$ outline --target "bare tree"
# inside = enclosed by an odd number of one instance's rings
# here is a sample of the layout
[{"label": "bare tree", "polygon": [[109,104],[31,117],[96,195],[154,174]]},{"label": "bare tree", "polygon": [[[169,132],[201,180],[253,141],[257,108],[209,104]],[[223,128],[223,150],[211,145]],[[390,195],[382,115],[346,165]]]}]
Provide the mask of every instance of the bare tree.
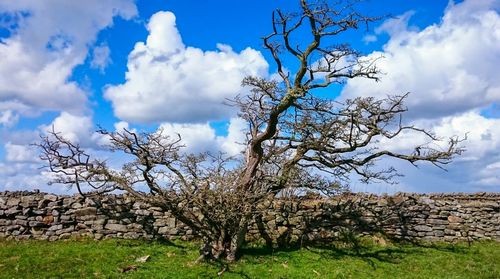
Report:
[{"label": "bare tree", "polygon": [[[104,160],[93,159],[79,145],[72,143],[53,131],[39,143],[49,167],[57,176],[56,182],[73,185],[81,192],[83,184],[102,192],[119,189],[128,192],[137,199],[168,211],[198,234],[204,240],[200,258],[225,259],[233,262],[243,242],[249,222],[269,205],[273,198],[281,192],[290,188],[310,189],[327,193],[349,180],[350,176],[357,175],[364,181],[391,181],[397,173],[394,168],[376,169],[374,164],[380,157],[394,157],[414,164],[423,160],[441,168],[462,151],[459,138],[451,138],[444,149],[432,144],[439,139],[430,132],[403,123],[401,116],[406,110],[403,102],[407,95],[390,96],[385,99],[361,98],[339,102],[332,99],[319,97],[316,91],[355,78],[378,79],[379,71],[375,64],[377,59],[367,59],[347,45],[334,43],[337,35],[380,19],[361,15],[356,11],[353,1],[340,1],[330,4],[325,1],[311,1],[301,0],[299,12],[287,13],[278,10],[273,13],[271,34],[263,38],[264,47],[270,52],[277,66],[279,80],[269,80],[257,77],[246,77],[242,84],[251,88],[251,93],[234,99],[232,103],[240,108],[240,116],[248,122],[246,152],[239,158],[229,158],[223,155],[183,153],[179,138],[168,137],[160,130],[154,133],[137,133],[127,130],[112,132],[98,131],[110,139],[110,149],[131,155],[133,159],[119,170],[111,169]],[[403,132],[415,132],[429,138],[429,144],[417,146],[406,154],[387,150],[378,141],[395,139]],[[299,66],[287,71],[284,62]],[[146,185],[148,192],[139,191]]]}]

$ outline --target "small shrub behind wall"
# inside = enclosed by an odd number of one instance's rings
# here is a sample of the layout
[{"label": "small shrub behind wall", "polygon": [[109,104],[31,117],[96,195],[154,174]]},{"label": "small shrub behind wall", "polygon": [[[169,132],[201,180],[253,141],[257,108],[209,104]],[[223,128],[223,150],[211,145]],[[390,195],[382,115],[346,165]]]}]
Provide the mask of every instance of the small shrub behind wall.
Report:
[{"label": "small shrub behind wall", "polygon": [[[247,236],[248,240],[264,240],[268,242],[294,242],[327,240],[344,237],[350,234],[382,234],[392,238],[414,240],[439,241],[475,240],[486,239],[500,240],[500,194],[434,194],[426,195],[401,193],[393,196],[381,196],[366,194],[352,194],[340,196],[333,199],[309,199],[290,201],[278,200],[274,202],[267,214],[258,217],[250,226]],[[55,240],[69,238],[73,236],[87,236],[97,239],[108,238],[149,239],[161,237],[190,239],[195,233],[167,213],[143,203],[135,202],[127,195],[108,195],[101,199],[87,198],[78,195],[68,196],[23,191],[25,192],[0,192],[0,238],[15,239],[38,239]]]}]

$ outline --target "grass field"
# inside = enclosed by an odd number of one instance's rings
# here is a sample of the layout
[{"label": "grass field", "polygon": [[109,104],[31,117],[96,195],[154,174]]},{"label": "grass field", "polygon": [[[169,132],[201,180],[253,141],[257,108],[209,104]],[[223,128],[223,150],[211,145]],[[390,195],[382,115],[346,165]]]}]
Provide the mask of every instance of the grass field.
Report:
[{"label": "grass field", "polygon": [[[453,278],[500,278],[500,242],[481,242],[470,245],[464,244],[451,245],[439,244],[421,246],[409,245],[392,245],[378,246],[364,243],[358,250],[342,245],[333,245],[327,248],[299,248],[284,250],[272,250],[260,247],[246,248],[240,261],[228,267],[221,277],[226,278]],[[114,240],[95,241],[91,240],[71,240],[55,242],[31,241],[0,241],[0,278],[218,278],[217,274],[222,268],[221,264],[213,263],[192,264],[198,255],[196,243],[182,242],[169,243],[157,242]],[[136,262],[136,258],[150,255],[149,260],[143,263]]]}]

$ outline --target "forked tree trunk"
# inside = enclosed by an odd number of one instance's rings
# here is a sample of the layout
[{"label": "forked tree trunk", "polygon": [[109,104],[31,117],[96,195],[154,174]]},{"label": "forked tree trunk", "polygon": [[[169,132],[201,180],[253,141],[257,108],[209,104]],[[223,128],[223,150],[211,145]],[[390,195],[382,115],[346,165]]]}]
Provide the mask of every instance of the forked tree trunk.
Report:
[{"label": "forked tree trunk", "polygon": [[247,230],[247,223],[245,220],[244,224],[240,224],[240,226],[237,231],[236,234],[231,237],[231,242],[229,248],[229,250],[226,256],[226,260],[229,262],[233,262],[237,259],[237,255],[239,251],[244,243]]},{"label": "forked tree trunk", "polygon": [[207,260],[225,260],[229,262],[234,262],[237,258],[238,254],[244,243],[245,238],[247,230],[248,223],[245,217],[245,220],[241,220],[238,227],[234,231],[231,235],[227,235],[226,233],[222,232],[217,239],[206,239],[202,246],[200,250],[200,256],[197,261],[204,259]]}]

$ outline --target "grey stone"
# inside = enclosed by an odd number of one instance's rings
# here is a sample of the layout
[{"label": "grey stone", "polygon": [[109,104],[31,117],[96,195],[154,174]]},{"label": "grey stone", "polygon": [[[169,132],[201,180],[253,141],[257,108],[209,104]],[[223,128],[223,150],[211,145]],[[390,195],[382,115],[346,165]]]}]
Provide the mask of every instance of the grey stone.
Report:
[{"label": "grey stone", "polygon": [[449,217],[447,218],[450,223],[462,223],[463,221],[463,219],[457,216],[449,215],[451,216],[447,216]]},{"label": "grey stone", "polygon": [[43,196],[43,200],[45,200],[53,202],[57,201],[58,197],[56,195],[48,194]]},{"label": "grey stone", "polygon": [[439,231],[434,231],[434,236],[439,237],[443,237],[445,235],[444,231],[443,231],[437,230]]},{"label": "grey stone", "polygon": [[33,214],[38,215],[44,215],[46,214],[46,210],[44,209],[40,209],[36,210],[33,210]]},{"label": "grey stone", "polygon": [[158,227],[166,226],[167,224],[167,220],[165,219],[157,219],[153,224],[153,226]]},{"label": "grey stone", "polygon": [[21,197],[21,205],[24,207],[36,206],[38,204],[35,199],[35,196],[25,196]]},{"label": "grey stone", "polygon": [[[486,239],[494,238],[500,241],[500,229],[499,194],[459,194],[431,195],[401,194],[394,196],[382,196],[358,194],[330,201],[321,200],[292,202],[277,201],[267,207],[262,219],[265,227],[273,237],[290,230],[292,239],[299,240],[303,233],[319,239],[332,236],[344,225],[357,226],[360,221],[382,229],[386,234],[394,237],[411,238],[430,241],[441,240],[448,241]],[[76,236],[89,234],[95,238],[103,237],[142,238],[148,239],[155,236],[144,231],[144,227],[153,226],[161,235],[177,238],[189,238],[197,234],[160,208],[136,202],[128,195],[108,195],[101,199],[105,214],[98,212],[92,200],[76,196],[71,197],[39,194],[19,193],[9,193],[5,194],[0,192],[0,237],[17,238],[33,237],[37,239],[51,239],[67,238],[67,234]],[[346,219],[338,207],[348,206],[354,210],[362,209],[360,218]],[[247,239],[260,239],[259,230],[255,222],[250,222]],[[361,235],[370,235],[370,230],[360,231]]]},{"label": "grey stone", "polygon": [[127,232],[127,228],[126,225],[118,224],[112,224],[108,223],[107,225],[106,223],[105,229],[113,231],[122,232]]},{"label": "grey stone", "polygon": [[123,236],[124,239],[137,239],[139,238],[139,234],[138,234],[135,232],[127,232],[129,233],[125,233]]},{"label": "grey stone", "polygon": [[63,221],[67,221],[72,219],[72,217],[68,215],[62,215],[61,217],[60,215],[60,220]]},{"label": "grey stone", "polygon": [[4,211],[4,215],[11,216],[16,215],[22,212],[22,211],[17,209],[17,207],[12,207]]},{"label": "grey stone", "polygon": [[176,219],[174,218],[168,218],[167,221],[167,226],[171,228],[176,227]]},{"label": "grey stone", "polygon": [[414,227],[414,230],[420,232],[428,232],[432,231],[432,228],[430,226],[424,225],[418,225]]},{"label": "grey stone", "polygon": [[28,221],[24,220],[16,219],[14,222],[14,224],[22,226],[26,226],[28,225]]},{"label": "grey stone", "polygon": [[76,228],[77,230],[86,229],[88,228],[88,226],[84,224],[78,223],[80,224],[76,224]]},{"label": "grey stone", "polygon": [[445,225],[447,225],[449,222],[447,220],[437,219],[428,219],[427,222],[429,224]]},{"label": "grey stone", "polygon": [[8,232],[16,230],[22,227],[18,225],[8,225],[10,226],[6,226],[5,230]]},{"label": "grey stone", "polygon": [[388,202],[386,199],[382,198],[383,199],[379,199],[377,203],[378,206],[387,206]]},{"label": "grey stone", "polygon": [[127,225],[127,228],[128,230],[139,231],[143,229],[143,225],[139,224],[134,224],[136,223]]},{"label": "grey stone", "polygon": [[158,229],[158,233],[164,235],[164,234],[168,234],[169,232],[169,228],[167,227],[161,227]]},{"label": "grey stone", "polygon": [[62,240],[63,239],[67,239],[71,238],[72,234],[70,233],[61,233],[63,234],[59,235],[58,239]]},{"label": "grey stone", "polygon": [[19,198],[11,198],[7,200],[6,205],[8,207],[18,206],[21,201]]},{"label": "grey stone", "polygon": [[422,197],[418,199],[418,202],[424,204],[429,205],[434,204],[434,200],[433,200],[428,197]]},{"label": "grey stone", "polygon": [[96,215],[97,213],[97,209],[94,207],[87,207],[83,208],[77,209],[74,211],[75,216],[81,216],[92,215]]},{"label": "grey stone", "polygon": [[98,217],[95,215],[83,215],[85,216],[80,216],[76,217],[78,220],[83,221],[89,221],[94,220]]},{"label": "grey stone", "polygon": [[78,209],[83,207],[83,205],[81,203],[77,202],[74,203],[70,206],[75,209]]},{"label": "grey stone", "polygon": [[57,201],[53,201],[55,202],[50,202],[47,204],[47,208],[50,209],[50,210],[59,208],[59,202]]},{"label": "grey stone", "polygon": [[133,208],[136,209],[147,209],[149,207],[148,204],[141,202],[136,202],[133,204]]},{"label": "grey stone", "polygon": [[104,225],[106,223],[106,219],[102,217],[98,217],[98,219],[94,220],[93,223],[94,224]]},{"label": "grey stone", "polygon": [[53,225],[48,228],[49,231],[55,231],[60,230],[64,227],[63,226],[62,224],[57,224],[59,225]]}]

